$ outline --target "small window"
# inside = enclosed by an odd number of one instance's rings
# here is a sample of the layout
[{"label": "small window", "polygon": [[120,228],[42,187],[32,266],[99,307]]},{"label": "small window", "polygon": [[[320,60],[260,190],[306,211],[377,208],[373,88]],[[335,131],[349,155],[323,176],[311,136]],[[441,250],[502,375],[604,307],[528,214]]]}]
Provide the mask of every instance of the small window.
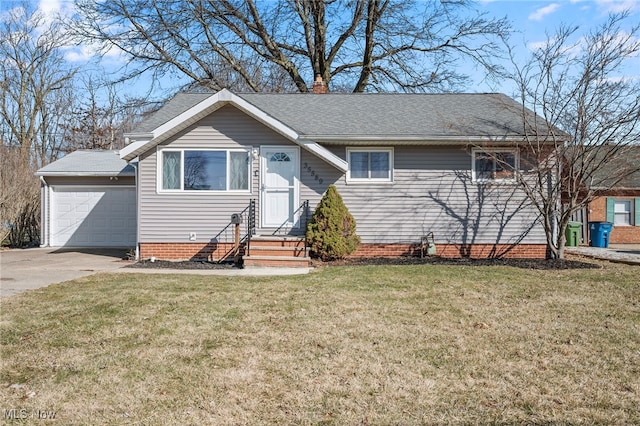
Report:
[{"label": "small window", "polygon": [[614,207],[614,226],[632,226],[632,205],[631,200],[616,200]]},{"label": "small window", "polygon": [[288,154],[280,152],[281,153],[276,153],[271,156],[270,161],[273,162],[290,162],[291,160]]},{"label": "small window", "polygon": [[225,150],[162,150],[161,155],[161,190],[204,191],[249,191],[249,180],[250,166],[249,153],[245,151]]},{"label": "small window", "polygon": [[347,156],[349,169],[347,177],[348,181],[356,182],[360,181],[365,182],[375,181],[384,182],[392,182],[393,150],[388,148],[370,149],[351,149],[347,148]]},{"label": "small window", "polygon": [[176,190],[181,188],[180,182],[181,178],[181,152],[164,152],[162,158],[163,159],[162,166],[162,189]]},{"label": "small window", "polygon": [[506,181],[514,181],[516,172],[518,165],[518,160],[517,151],[513,150],[491,149],[486,150],[474,149],[472,152],[472,168],[473,180],[477,182]]}]

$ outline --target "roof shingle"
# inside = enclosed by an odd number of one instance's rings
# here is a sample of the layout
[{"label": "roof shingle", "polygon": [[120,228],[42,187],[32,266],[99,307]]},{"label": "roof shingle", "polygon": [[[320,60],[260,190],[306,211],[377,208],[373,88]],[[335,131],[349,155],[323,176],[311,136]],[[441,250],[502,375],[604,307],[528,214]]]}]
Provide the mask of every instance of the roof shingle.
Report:
[{"label": "roof shingle", "polygon": [[119,157],[119,152],[114,150],[78,150],[68,154],[62,158],[38,170],[36,175],[41,176],[77,176],[81,175],[90,176],[135,176],[135,168]]},{"label": "roof shingle", "polygon": [[[456,137],[487,136],[498,137],[523,135],[522,106],[504,94],[465,94],[461,93],[439,94],[339,94],[333,93],[320,95],[304,94],[266,94],[248,93],[237,95],[306,138],[339,137],[351,138],[382,137],[388,138],[399,137]],[[208,98],[211,93],[179,93],[154,114],[140,124],[134,133],[145,133],[150,132]]]}]

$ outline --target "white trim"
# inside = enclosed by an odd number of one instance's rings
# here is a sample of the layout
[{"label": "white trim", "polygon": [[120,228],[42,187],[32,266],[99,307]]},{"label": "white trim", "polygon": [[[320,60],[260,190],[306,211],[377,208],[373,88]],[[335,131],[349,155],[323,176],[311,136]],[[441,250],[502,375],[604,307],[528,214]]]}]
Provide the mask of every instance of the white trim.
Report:
[{"label": "white trim", "polygon": [[212,113],[226,104],[231,104],[268,127],[300,146],[308,150],[343,172],[347,170],[346,162],[315,142],[307,139],[303,140],[297,132],[240,97],[225,89],[223,89],[204,100],[155,129],[152,132],[138,135],[130,134],[131,138],[140,137],[144,140],[135,141],[120,150],[120,157],[128,161],[156,146],[190,125]]},{"label": "white trim", "polygon": [[[259,227],[270,228],[289,225],[296,229],[300,227],[299,213],[297,210],[300,204],[300,164],[301,160],[300,155],[300,150],[298,146],[284,145],[262,145],[260,148],[260,205],[260,222]],[[291,150],[296,152],[295,172],[293,190],[294,194],[293,207],[294,211],[289,213],[294,213],[293,223],[279,224],[267,224],[265,216],[266,215],[265,202],[265,188],[266,158],[264,154],[268,150]]]},{"label": "white trim", "polygon": [[[494,147],[485,147],[481,148],[472,148],[471,153],[471,166],[472,182],[477,183],[507,183],[511,184],[516,182],[516,174],[520,169],[520,154],[518,148]],[[488,178],[478,179],[476,175],[476,153],[487,153],[491,154],[500,152],[505,152],[514,154],[514,172],[513,177],[507,178]]]},{"label": "white trim", "polygon": [[40,176],[41,186],[41,220],[40,239],[41,237],[40,246],[45,247],[49,246],[49,208],[50,192],[50,188],[43,176]]},{"label": "white trim", "polygon": [[[120,150],[120,158],[129,161],[136,157],[139,150],[149,143],[153,138],[149,139],[146,139],[134,141],[130,143]],[[130,153],[136,153],[136,155],[131,156]]]},{"label": "white trim", "polygon": [[[253,147],[239,148],[184,148],[156,147],[156,193],[161,194],[252,194],[252,189],[252,151]],[[222,190],[184,190],[184,155],[185,151],[201,151],[226,152],[226,172],[225,183],[226,189]],[[229,189],[230,179],[230,152],[242,152],[247,154],[248,164],[247,172],[248,174],[248,189],[234,190]],[[180,152],[180,189],[165,189],[162,187],[163,183],[163,167],[162,152]]]},{"label": "white trim", "polygon": [[[394,182],[394,147],[346,147],[346,154],[347,162],[349,166],[345,176],[347,183],[366,184],[390,184]],[[384,178],[351,178],[351,167],[350,154],[353,152],[364,152],[368,153],[377,152],[384,152],[389,154],[389,164],[388,177]]]},{"label": "white trim", "polygon": [[[609,197],[614,199],[614,218],[613,222],[615,227],[630,227],[637,226],[639,225],[634,223],[635,214],[634,209],[634,198],[621,198]],[[616,207],[619,205],[628,205],[629,209],[625,211],[616,211]],[[618,215],[623,216],[627,219],[627,223],[616,223]]]},{"label": "white trim", "polygon": [[344,173],[348,171],[348,163],[344,160],[334,154],[326,148],[320,145],[315,142],[306,140],[298,139],[296,142],[301,146],[312,153],[330,163],[339,170]]},{"label": "white trim", "polygon": [[135,173],[104,172],[103,172],[47,172],[43,173],[37,173],[34,175],[41,177],[76,177],[80,176],[85,177],[134,177]]},{"label": "white trim", "polygon": [[73,189],[79,189],[96,188],[100,189],[101,188],[135,188],[137,185],[109,185],[103,184],[95,185],[87,184],[89,185],[75,184],[68,185],[62,184],[57,184],[48,186],[55,192],[56,188]]}]

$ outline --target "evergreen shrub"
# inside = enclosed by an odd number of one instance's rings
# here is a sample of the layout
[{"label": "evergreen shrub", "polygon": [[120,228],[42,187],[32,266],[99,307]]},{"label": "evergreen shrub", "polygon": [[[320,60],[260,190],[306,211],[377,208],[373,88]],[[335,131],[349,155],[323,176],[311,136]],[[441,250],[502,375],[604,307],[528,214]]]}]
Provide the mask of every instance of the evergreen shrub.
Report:
[{"label": "evergreen shrub", "polygon": [[346,256],[353,253],[360,246],[360,239],[356,234],[356,223],[334,185],[330,185],[315,210],[310,221],[307,226],[306,235],[307,242],[310,246],[311,255],[324,261],[344,258]]}]

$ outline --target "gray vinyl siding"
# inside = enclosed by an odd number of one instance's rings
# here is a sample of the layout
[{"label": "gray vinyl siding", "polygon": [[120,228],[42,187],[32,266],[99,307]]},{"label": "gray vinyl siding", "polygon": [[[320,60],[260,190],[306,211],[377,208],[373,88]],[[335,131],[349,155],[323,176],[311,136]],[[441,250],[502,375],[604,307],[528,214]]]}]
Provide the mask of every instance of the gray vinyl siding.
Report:
[{"label": "gray vinyl siding", "polygon": [[[536,222],[537,214],[534,208],[526,203],[526,198],[512,185],[479,185],[471,182],[471,150],[463,148],[396,146],[394,150],[394,178],[392,183],[347,183],[344,174],[312,153],[300,148],[300,202],[308,200],[312,211],[330,184],[335,184],[357,222],[357,232],[365,243],[414,243],[429,232],[434,232],[436,243],[545,243],[544,232]],[[157,152],[155,148],[140,157],[139,200],[140,204],[139,221],[140,242],[189,242],[189,233],[196,233],[197,242],[230,241],[230,232],[221,236],[219,232],[229,224],[231,214],[242,211],[252,198],[257,201],[257,220],[260,216],[259,158],[252,162],[250,193],[204,192],[158,193],[156,181]],[[263,145],[294,145],[290,141],[231,106],[225,106],[164,143],[159,148],[258,148]],[[330,150],[344,160],[346,156],[346,146],[331,146]],[[303,233],[304,226],[290,233]],[[265,234],[273,230],[261,229]]]},{"label": "gray vinyl siding", "polygon": [[[252,198],[257,201],[256,218],[260,218],[260,195],[259,158],[252,161],[250,193],[206,192],[158,193],[156,179],[157,173],[157,151],[155,147],[140,158],[140,207],[139,222],[140,242],[189,242],[189,233],[196,233],[196,242],[228,241],[232,238],[231,231],[219,234],[229,224],[231,214],[242,211]],[[263,145],[273,145],[294,146],[290,141],[233,107],[226,106],[161,145],[160,148],[169,146],[173,148],[232,148],[258,149]],[[301,167],[300,201],[313,200],[312,207],[318,202],[330,181],[339,178],[340,172],[314,155],[300,148]],[[310,169],[325,177],[322,184],[311,174]],[[299,233],[303,230],[295,230],[291,233]],[[302,168],[306,163],[309,170]]]},{"label": "gray vinyl siding", "polygon": [[[538,216],[535,208],[528,203],[523,193],[514,185],[503,184],[483,185],[471,182],[471,158],[470,149],[462,148],[395,146],[394,151],[394,174],[392,183],[347,183],[344,177],[335,183],[357,224],[357,232],[363,243],[414,243],[420,241],[421,236],[433,231],[437,243],[545,243],[543,228],[535,223]],[[346,158],[346,147],[332,147],[332,151],[342,158]]]}]

